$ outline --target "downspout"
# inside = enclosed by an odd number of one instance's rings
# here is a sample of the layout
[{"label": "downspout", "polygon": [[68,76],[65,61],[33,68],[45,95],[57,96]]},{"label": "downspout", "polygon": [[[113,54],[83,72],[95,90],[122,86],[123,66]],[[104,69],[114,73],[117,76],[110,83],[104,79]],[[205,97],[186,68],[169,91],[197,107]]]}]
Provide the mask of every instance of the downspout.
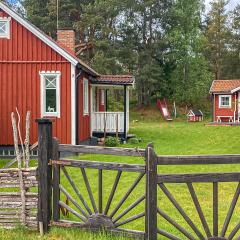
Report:
[{"label": "downspout", "polygon": [[126,143],[127,139],[127,87],[128,86],[124,85],[124,140]]},{"label": "downspout", "polygon": [[212,94],[212,122],[215,122],[215,94]]},{"label": "downspout", "polygon": [[234,124],[236,121],[236,92],[235,94],[235,104],[234,117]]}]

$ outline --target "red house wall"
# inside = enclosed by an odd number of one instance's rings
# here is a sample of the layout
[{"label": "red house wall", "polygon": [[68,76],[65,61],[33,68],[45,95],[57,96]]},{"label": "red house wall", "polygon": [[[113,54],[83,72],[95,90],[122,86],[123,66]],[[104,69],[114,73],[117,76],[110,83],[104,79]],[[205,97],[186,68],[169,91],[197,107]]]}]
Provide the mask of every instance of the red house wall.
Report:
[{"label": "red house wall", "polygon": [[[219,108],[219,95],[215,95],[215,101],[214,106],[215,112],[214,121],[217,121],[217,116],[230,116],[234,117],[235,103],[235,93],[234,95],[233,93],[232,98],[231,108]],[[238,112],[238,95],[237,93],[236,100],[236,112]],[[229,119],[227,118],[222,118],[222,121],[229,121]]]},{"label": "red house wall", "polygon": [[[10,33],[11,31],[10,39],[4,39],[0,38],[0,107],[0,127],[1,131],[0,138],[0,145],[12,145],[13,143],[11,121],[11,113],[17,107],[22,117],[21,126],[23,133],[25,128],[23,127],[27,110],[31,110],[31,134],[30,138],[31,144],[37,141],[37,125],[34,120],[41,117],[40,100],[40,78],[39,71],[61,71],[60,86],[61,91],[60,93],[61,103],[60,101],[61,117],[59,118],[54,118],[53,128],[54,130],[54,136],[58,137],[61,143],[71,143],[71,83],[70,79],[71,75],[71,64],[62,57],[20,24],[12,18],[11,21]],[[0,17],[9,17],[6,13],[0,12]]]},{"label": "red house wall", "polygon": [[79,78],[78,89],[78,139],[79,143],[81,142],[89,139],[91,135],[90,131],[91,131],[90,121],[91,117],[91,113],[90,108],[91,104],[90,93],[90,84],[88,81],[89,85],[88,89],[89,103],[89,108],[88,110],[89,114],[85,115],[84,116],[83,97],[83,78],[88,79],[88,76],[84,75],[80,80]]}]

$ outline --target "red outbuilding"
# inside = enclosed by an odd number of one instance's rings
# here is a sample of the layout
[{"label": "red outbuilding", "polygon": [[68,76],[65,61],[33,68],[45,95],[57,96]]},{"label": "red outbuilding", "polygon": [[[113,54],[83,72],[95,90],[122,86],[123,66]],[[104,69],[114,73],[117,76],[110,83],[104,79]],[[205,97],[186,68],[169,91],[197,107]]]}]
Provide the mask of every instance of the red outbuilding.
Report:
[{"label": "red outbuilding", "polygon": [[[125,139],[127,137],[129,117],[129,88],[133,86],[134,82],[133,76],[124,75],[116,76],[103,76],[99,74],[81,60],[75,56],[75,32],[72,30],[58,30],[57,35],[57,42],[52,39],[25,19],[19,15],[2,2],[0,2],[0,145],[13,145],[12,129],[11,124],[11,113],[17,108],[23,118],[27,111],[31,110],[31,145],[37,141],[37,125],[34,119],[41,118],[54,118],[53,122],[54,136],[58,137],[61,143],[70,144],[78,144],[82,142],[87,141],[93,136],[103,133],[104,129],[110,134],[115,133],[117,129],[121,133]],[[124,112],[107,112],[107,89],[114,88],[124,89]],[[20,123],[23,131],[24,120]],[[117,128],[116,123],[117,121],[119,125]]]},{"label": "red outbuilding", "polygon": [[240,80],[215,80],[212,84],[210,91],[212,95],[213,103],[213,122],[218,123],[238,123],[240,120]]}]

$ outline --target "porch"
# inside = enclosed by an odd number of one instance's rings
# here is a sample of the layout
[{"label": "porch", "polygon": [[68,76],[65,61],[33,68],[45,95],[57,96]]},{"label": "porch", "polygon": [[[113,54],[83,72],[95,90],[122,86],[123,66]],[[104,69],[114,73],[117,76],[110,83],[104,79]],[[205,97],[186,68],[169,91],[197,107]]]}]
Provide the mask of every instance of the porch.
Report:
[{"label": "porch", "polygon": [[[103,137],[104,134],[113,136],[117,135],[125,140],[127,139],[129,128],[129,89],[134,85],[134,80],[132,76],[110,76],[101,76],[101,79],[98,79],[97,82],[92,82],[91,87],[91,98],[92,102],[91,115],[91,130],[92,136],[99,137]],[[109,94],[110,90],[116,90],[120,91],[120,95],[123,96],[122,103],[122,109],[116,111],[112,111],[109,105]],[[116,99],[113,100],[116,101]]]}]

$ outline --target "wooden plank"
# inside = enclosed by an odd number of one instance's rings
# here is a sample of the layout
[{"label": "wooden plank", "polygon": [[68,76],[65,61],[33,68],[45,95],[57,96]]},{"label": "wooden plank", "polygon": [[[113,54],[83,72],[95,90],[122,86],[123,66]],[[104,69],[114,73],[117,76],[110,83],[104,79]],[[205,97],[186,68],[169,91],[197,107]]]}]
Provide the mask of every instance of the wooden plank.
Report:
[{"label": "wooden plank", "polygon": [[238,154],[234,155],[206,155],[180,156],[164,156],[162,155],[157,157],[157,164],[160,165],[183,165],[206,164],[240,164],[240,155]]},{"label": "wooden plank", "polygon": [[146,239],[149,240],[157,240],[157,158],[153,148],[153,147],[152,143],[147,146],[146,153],[146,199],[145,206],[146,216],[145,223]]},{"label": "wooden plank", "polygon": [[[60,218],[60,208],[59,204],[60,196],[60,191],[59,187],[60,183],[60,165],[54,165],[52,166],[53,174],[52,186],[53,190],[53,219],[54,221],[58,221]],[[58,160],[59,158],[59,142],[57,139],[53,138],[52,147],[53,147],[52,154],[52,158]]]},{"label": "wooden plank", "polygon": [[59,149],[60,152],[66,152],[79,153],[98,154],[112,155],[123,156],[128,156],[145,157],[145,151],[144,149],[132,148],[125,148],[105,147],[92,146],[78,145],[74,145],[60,144]]},{"label": "wooden plank", "polygon": [[181,240],[181,239],[177,237],[172,234],[165,231],[166,230],[157,229],[157,233],[169,239],[174,240]]},{"label": "wooden plank", "polygon": [[104,212],[104,215],[107,215],[113,199],[115,193],[120,179],[122,172],[123,171],[118,171],[118,172],[115,179],[113,186],[111,190],[111,192],[108,199]]},{"label": "wooden plank", "polygon": [[65,159],[61,159],[59,160],[52,160],[51,163],[53,165],[58,165],[75,167],[86,168],[98,169],[105,170],[119,170],[129,172],[145,172],[145,165],[130,164],[103,162],[90,161],[82,160],[73,160]]},{"label": "wooden plank", "polygon": [[194,174],[164,174],[158,175],[157,180],[158,183],[183,183],[202,182],[239,182],[240,180],[240,173],[198,173]]},{"label": "wooden plank", "polygon": [[159,215],[161,216],[172,225],[184,235],[188,238],[187,239],[191,240],[195,240],[195,237],[193,236],[182,227],[175,221],[165,213],[165,212],[158,208],[158,210],[157,210]]},{"label": "wooden plank", "polygon": [[120,200],[116,206],[112,211],[109,217],[112,218],[113,218],[113,217],[122,205],[126,200],[128,197],[132,192],[141,180],[145,174],[144,173],[140,173],[136,180],[134,182],[130,187],[127,192],[123,195],[122,199]]},{"label": "wooden plank", "polygon": [[225,237],[226,232],[233,214],[235,208],[239,198],[240,190],[240,183],[239,183],[236,190],[232,201],[229,209],[225,220],[223,225],[221,233],[221,237]]},{"label": "wooden plank", "polygon": [[98,208],[100,215],[103,211],[103,189],[102,186],[103,188],[102,176],[103,178],[102,174],[103,175],[102,169],[99,169],[98,172]]},{"label": "wooden plank", "polygon": [[214,237],[218,237],[218,184],[217,182],[213,182],[213,235]]},{"label": "wooden plank", "polygon": [[92,212],[88,205],[86,200],[85,200],[83,196],[80,192],[76,186],[74,182],[68,173],[65,167],[63,166],[61,166],[61,168],[65,176],[68,180],[73,189],[86,209],[88,211],[89,215],[92,215]]},{"label": "wooden plank", "polygon": [[192,183],[187,183],[188,188],[194,204],[197,211],[202,224],[206,234],[208,238],[212,237],[212,234],[211,233],[205,217],[201,207],[197,196],[193,186]]},{"label": "wooden plank", "polygon": [[205,238],[193,222],[183,209],[172,195],[167,188],[163,183],[159,184],[158,184],[160,188],[170,201],[173,205],[178,211],[182,216],[184,219],[196,234],[201,240],[205,240]]},{"label": "wooden plank", "polygon": [[48,119],[39,119],[35,121],[39,122],[38,123],[38,162],[39,180],[38,191],[39,195],[38,216],[38,220],[43,223],[43,231],[44,233],[48,232],[49,228],[49,223],[51,219],[51,205],[52,205],[51,201],[52,191],[51,187],[52,175],[52,166],[48,164],[52,156],[52,120]]}]

